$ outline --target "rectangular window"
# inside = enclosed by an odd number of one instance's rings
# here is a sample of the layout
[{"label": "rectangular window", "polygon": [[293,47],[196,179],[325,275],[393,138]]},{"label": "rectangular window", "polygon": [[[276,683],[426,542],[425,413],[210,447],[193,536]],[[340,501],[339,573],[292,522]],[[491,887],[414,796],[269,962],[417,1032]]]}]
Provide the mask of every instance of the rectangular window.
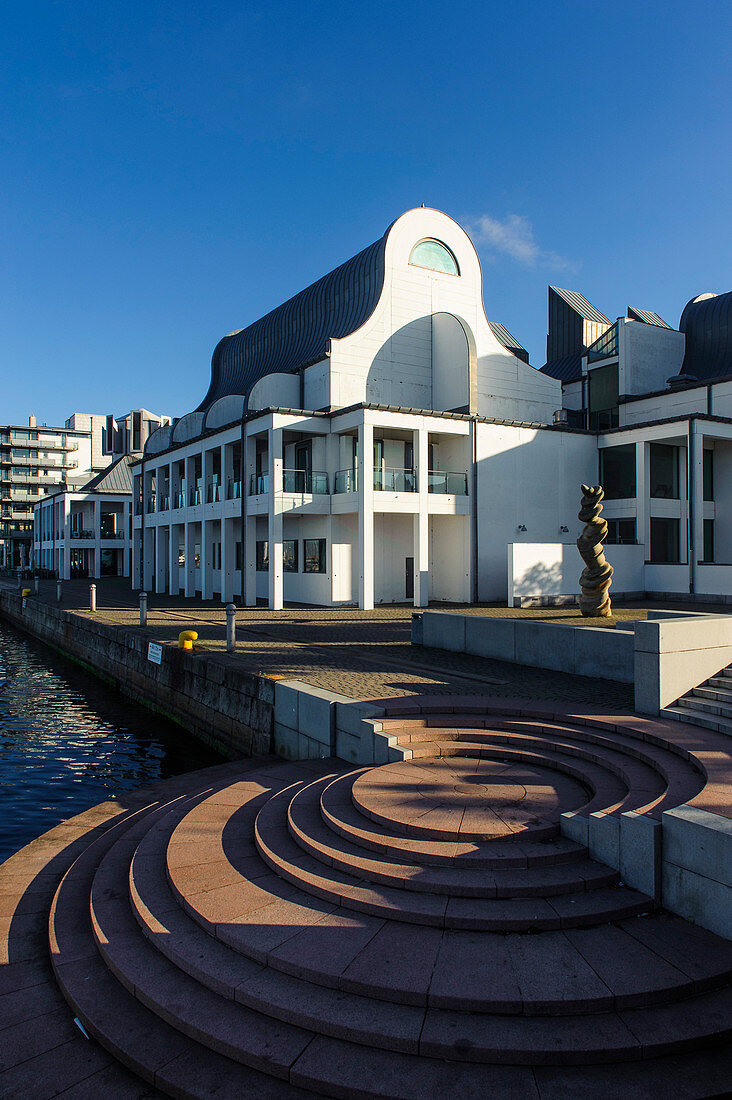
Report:
[{"label": "rectangular window", "polygon": [[269,567],[268,541],[266,540],[256,542],[256,571],[267,571]]},{"label": "rectangular window", "polygon": [[235,567],[237,571],[241,571],[242,567],[242,542],[238,540],[235,544]]},{"label": "rectangular window", "polygon": [[609,544],[636,544],[636,519],[611,519],[606,522],[608,522],[608,536],[606,542]]},{"label": "rectangular window", "polygon": [[650,561],[654,563],[679,563],[679,520],[675,519],[656,517],[652,517],[650,521]]},{"label": "rectangular window", "polygon": [[601,449],[599,453],[600,463],[599,478],[607,499],[621,499],[634,498],[636,494],[636,460],[634,443],[620,446]]},{"label": "rectangular window", "polygon": [[283,540],[283,572],[298,572],[298,540]]},{"label": "rectangular window", "polygon": [[618,399],[619,393],[618,364],[612,364],[607,366],[590,370],[588,376],[589,402],[589,424],[591,430],[603,430],[618,426]]},{"label": "rectangular window", "polygon": [[710,563],[714,562],[714,520],[706,518],[703,522],[703,562]]},{"label": "rectangular window", "polygon": [[714,501],[714,452],[708,448],[703,451],[703,499],[706,501]]},{"label": "rectangular window", "polygon": [[650,448],[650,497],[655,498],[664,498],[679,499],[679,448],[671,445],[651,443]]},{"label": "rectangular window", "polygon": [[305,549],[305,566],[304,571],[307,573],[326,573],[326,539],[312,539],[305,541],[304,545]]}]

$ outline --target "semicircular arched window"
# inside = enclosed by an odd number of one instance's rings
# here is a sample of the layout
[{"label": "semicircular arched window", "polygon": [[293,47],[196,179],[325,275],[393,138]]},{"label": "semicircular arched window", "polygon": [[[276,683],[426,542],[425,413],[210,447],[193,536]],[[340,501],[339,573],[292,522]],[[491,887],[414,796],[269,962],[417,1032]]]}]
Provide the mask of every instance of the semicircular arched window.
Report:
[{"label": "semicircular arched window", "polygon": [[435,239],[428,238],[417,243],[410,254],[409,263],[412,265],[453,275],[459,275],[460,271],[454,255],[446,245]]}]

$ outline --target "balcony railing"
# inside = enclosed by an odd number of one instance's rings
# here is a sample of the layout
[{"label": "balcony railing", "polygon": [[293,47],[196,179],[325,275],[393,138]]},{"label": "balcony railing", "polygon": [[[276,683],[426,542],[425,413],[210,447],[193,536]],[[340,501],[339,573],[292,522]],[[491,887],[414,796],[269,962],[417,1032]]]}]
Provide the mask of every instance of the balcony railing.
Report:
[{"label": "balcony railing", "polygon": [[189,497],[189,505],[192,506],[200,505],[202,502],[202,492],[200,487],[195,487],[190,490]]},{"label": "balcony railing", "polygon": [[151,513],[155,512],[156,508],[156,494],[152,494],[148,496],[146,504],[146,509],[147,513]]},{"label": "balcony railing", "polygon": [[345,469],[336,471],[334,491],[336,494],[341,493],[356,492],[358,488],[357,469]]},{"label": "balcony railing", "polygon": [[242,485],[240,480],[229,479],[227,486],[227,499],[241,499],[241,493]]},{"label": "balcony railing", "polygon": [[221,495],[221,484],[217,482],[207,484],[206,497],[207,503],[213,503],[220,502],[222,498]]},{"label": "balcony railing", "polygon": [[266,493],[269,491],[269,474],[255,474],[250,476],[249,495],[258,495]]},{"label": "balcony railing", "polygon": [[186,505],[186,487],[184,481],[178,490],[173,495],[173,508],[176,509],[184,508]]},{"label": "balcony railing", "polygon": [[468,478],[466,472],[456,471],[430,471],[428,475],[428,489],[429,493],[464,495],[468,495]]},{"label": "balcony railing", "polygon": [[134,515],[141,515],[143,510],[141,501],[137,499],[134,503]]},{"label": "balcony railing", "polygon": [[313,495],[328,494],[328,474],[322,471],[287,470],[283,471],[283,492],[289,493]]},{"label": "balcony railing", "polygon": [[157,511],[161,512],[169,510],[170,506],[170,498],[168,494],[163,494],[158,497]]},{"label": "balcony railing", "polygon": [[79,539],[90,540],[94,538],[94,534],[91,530],[83,529],[72,529],[70,537],[73,539]]},{"label": "balcony railing", "polygon": [[374,491],[417,492],[417,480],[415,471],[410,469],[382,467],[374,470]]}]

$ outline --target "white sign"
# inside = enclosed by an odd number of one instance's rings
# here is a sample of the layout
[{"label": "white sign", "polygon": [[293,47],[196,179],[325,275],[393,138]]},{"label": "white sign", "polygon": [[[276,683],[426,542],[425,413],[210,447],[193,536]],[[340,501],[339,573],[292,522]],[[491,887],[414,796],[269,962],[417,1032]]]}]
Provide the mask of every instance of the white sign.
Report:
[{"label": "white sign", "polygon": [[22,608],[25,609],[26,609],[27,605],[27,598],[24,597],[22,600]]},{"label": "white sign", "polygon": [[150,642],[148,645],[148,661],[160,665],[162,657],[162,645]]}]

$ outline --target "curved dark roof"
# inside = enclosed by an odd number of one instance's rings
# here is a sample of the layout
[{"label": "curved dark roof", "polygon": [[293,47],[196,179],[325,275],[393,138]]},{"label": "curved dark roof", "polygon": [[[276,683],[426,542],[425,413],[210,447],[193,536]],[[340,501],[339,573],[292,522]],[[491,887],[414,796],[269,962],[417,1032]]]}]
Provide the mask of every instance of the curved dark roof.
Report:
[{"label": "curved dark roof", "polygon": [[582,377],[581,361],[582,358],[580,352],[575,354],[552,360],[548,362],[540,368],[540,371],[563,382],[570,382],[578,380]]},{"label": "curved dark roof", "polygon": [[726,293],[691,301],[687,304],[682,313],[679,328],[686,335],[685,354],[680,374],[688,374],[700,379],[718,377],[732,373],[732,291]]},{"label": "curved dark roof", "polygon": [[501,344],[518,358],[529,364],[529,353],[508,331],[501,323],[488,321],[488,323],[494,335]]},{"label": "curved dark roof", "polygon": [[221,397],[231,394],[248,395],[255,383],[267,374],[295,372],[324,358],[329,340],[342,338],[357,330],[373,313],[382,291],[384,279],[384,259],[387,231],[382,238],[248,327],[223,338],[216,347],[212,357],[211,380],[208,392],[196,411],[203,411]]}]

